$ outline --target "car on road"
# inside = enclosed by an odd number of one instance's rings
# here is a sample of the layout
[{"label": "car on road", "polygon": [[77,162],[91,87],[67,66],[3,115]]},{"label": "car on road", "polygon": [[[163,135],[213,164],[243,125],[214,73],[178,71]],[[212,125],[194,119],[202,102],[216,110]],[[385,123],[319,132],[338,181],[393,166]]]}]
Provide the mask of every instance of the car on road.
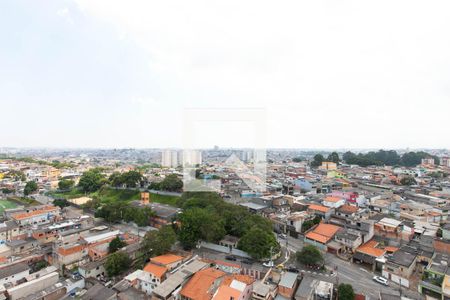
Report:
[{"label": "car on road", "polygon": [[265,262],[264,261],[263,266],[271,268],[275,266],[274,265],[273,261],[267,261],[269,262]]},{"label": "car on road", "polygon": [[225,256],[225,258],[226,260],[235,261],[237,260],[236,257],[232,256]]},{"label": "car on road", "polygon": [[279,234],[278,236],[280,237],[278,238],[285,239],[287,238],[287,235],[285,234]]},{"label": "car on road", "polygon": [[253,265],[253,261],[249,259],[246,259],[242,260],[242,263],[251,265],[252,263]]},{"label": "car on road", "polygon": [[373,279],[375,281],[386,286],[390,285],[388,284],[388,280],[386,278],[379,276],[374,276]]}]

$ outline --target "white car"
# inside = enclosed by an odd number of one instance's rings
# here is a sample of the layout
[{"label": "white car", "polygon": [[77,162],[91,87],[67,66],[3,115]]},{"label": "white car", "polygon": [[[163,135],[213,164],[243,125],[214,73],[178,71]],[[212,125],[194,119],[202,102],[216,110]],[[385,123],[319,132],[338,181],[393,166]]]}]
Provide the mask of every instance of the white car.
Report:
[{"label": "white car", "polygon": [[388,280],[386,278],[379,276],[374,276],[373,279],[375,281],[386,286],[390,285],[388,284]]},{"label": "white car", "polygon": [[270,268],[274,267],[274,265],[273,261],[267,261],[269,262],[265,262],[264,261],[263,266]]}]

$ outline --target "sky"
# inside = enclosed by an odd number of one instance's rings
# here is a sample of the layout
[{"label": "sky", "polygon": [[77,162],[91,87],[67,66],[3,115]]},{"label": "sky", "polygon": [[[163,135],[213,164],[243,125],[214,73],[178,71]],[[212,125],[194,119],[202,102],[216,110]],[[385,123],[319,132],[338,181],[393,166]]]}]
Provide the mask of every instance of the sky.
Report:
[{"label": "sky", "polygon": [[[145,148],[183,147],[186,136],[186,116],[195,111],[194,115],[208,115],[213,109],[218,119],[198,120],[192,127],[193,147],[253,147],[256,139],[271,148],[450,148],[450,1],[394,1],[252,1],[178,1],[48,0],[42,1],[0,0],[0,147],[66,147]],[[234,113],[245,116],[246,109],[259,113],[257,121],[233,118]]]}]

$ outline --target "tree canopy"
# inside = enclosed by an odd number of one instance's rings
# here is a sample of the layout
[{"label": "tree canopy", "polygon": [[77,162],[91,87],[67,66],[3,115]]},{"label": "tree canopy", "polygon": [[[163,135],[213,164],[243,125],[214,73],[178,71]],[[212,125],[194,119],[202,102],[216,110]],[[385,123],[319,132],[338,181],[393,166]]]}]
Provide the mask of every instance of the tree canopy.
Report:
[{"label": "tree canopy", "polygon": [[88,193],[94,192],[100,189],[107,181],[104,175],[102,174],[100,169],[96,168],[94,168],[83,173],[79,181],[78,186],[83,192]]},{"label": "tree canopy", "polygon": [[405,177],[401,178],[400,183],[405,186],[408,186],[417,184],[417,183],[414,177],[412,176],[403,176]]},{"label": "tree canopy", "polygon": [[119,238],[121,237],[115,237],[109,244],[109,253],[113,253],[122,248],[126,246],[127,245],[126,242],[123,241]]},{"label": "tree canopy", "polygon": [[268,232],[256,226],[250,228],[239,241],[238,248],[246,252],[251,256],[256,259],[271,259],[270,255],[279,252],[279,246],[273,233],[274,232]]},{"label": "tree canopy", "polygon": [[105,263],[105,268],[109,277],[111,277],[116,276],[122,273],[126,270],[127,270],[131,263],[131,260],[126,253],[122,252],[116,252],[109,255]]},{"label": "tree canopy", "polygon": [[114,172],[114,173],[110,175],[109,180],[110,184],[115,187],[119,187],[124,186],[128,188],[134,188],[140,186],[144,183],[144,178],[140,172],[133,170],[124,173]]},{"label": "tree canopy", "polygon": [[297,252],[296,255],[296,260],[300,263],[304,264],[305,265],[318,265],[322,263],[324,259],[322,253],[315,246],[311,245],[307,245],[302,248],[302,250]]},{"label": "tree canopy", "polygon": [[164,254],[170,251],[172,247],[175,243],[177,241],[177,237],[175,232],[171,226],[163,226],[160,230],[156,231],[150,231],[146,233],[142,242],[142,246],[141,250],[143,257],[143,262],[145,262],[148,258]]},{"label": "tree canopy", "polygon": [[131,222],[131,221],[135,223],[139,226],[148,226],[150,219],[154,214],[150,207],[139,207],[129,206],[128,203],[122,202],[112,202],[114,203],[105,204],[95,212],[95,216],[103,218],[108,222],[115,223],[121,222],[119,221]]},{"label": "tree canopy", "polygon": [[380,150],[376,152],[372,151],[365,154],[361,153],[357,154],[349,151],[343,155],[343,160],[348,164],[353,164],[358,165],[364,167],[372,165],[376,165],[383,166],[381,165],[393,166],[398,165],[408,167],[412,167],[416,166],[420,164],[422,159],[432,157],[438,164],[439,160],[438,157],[434,156],[422,151],[416,152],[408,152],[400,156],[396,151],[392,150],[387,151],[385,150]]},{"label": "tree canopy", "polygon": [[340,161],[339,154],[336,152],[332,152],[332,153],[328,155],[327,160],[328,161],[334,162],[334,163],[338,164]]},{"label": "tree canopy", "polygon": [[245,251],[250,249],[251,242],[249,242],[251,235],[247,234],[251,231],[264,241],[265,245],[259,243],[253,244],[249,254],[256,258],[263,257],[268,257],[271,244],[274,248],[274,254],[278,250],[278,245],[274,236],[271,222],[267,219],[261,216],[250,213],[243,207],[225,202],[217,193],[211,192],[184,192],[177,204],[184,210],[180,217],[180,228],[178,232],[179,239],[182,245],[186,248],[191,248],[195,246],[199,240],[216,241],[220,239],[226,234],[238,237],[244,239],[238,246],[238,248]]},{"label": "tree canopy", "polygon": [[24,190],[24,194],[27,195],[31,194],[37,191],[38,190],[38,186],[36,182],[34,181],[28,181],[25,186]]},{"label": "tree canopy", "polygon": [[323,161],[325,161],[325,159],[323,155],[321,154],[316,154],[314,157],[312,163],[311,161],[311,166],[313,167],[317,167],[321,166]]},{"label": "tree canopy", "polygon": [[338,299],[341,300],[354,300],[355,298],[355,294],[352,285],[348,284],[343,284],[343,283],[338,286]]},{"label": "tree canopy", "polygon": [[73,180],[69,179],[62,179],[58,182],[58,186],[59,190],[70,190],[75,184],[75,182]]},{"label": "tree canopy", "polygon": [[175,174],[171,174],[167,176],[160,182],[153,182],[149,185],[148,189],[160,190],[174,192],[181,192],[183,188],[183,181]]}]

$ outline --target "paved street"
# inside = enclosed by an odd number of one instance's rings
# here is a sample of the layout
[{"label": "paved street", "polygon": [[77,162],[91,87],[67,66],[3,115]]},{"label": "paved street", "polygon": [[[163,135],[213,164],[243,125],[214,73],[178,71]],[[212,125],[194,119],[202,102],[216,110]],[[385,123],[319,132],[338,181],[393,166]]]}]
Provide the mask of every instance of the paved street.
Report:
[{"label": "paved street", "polygon": [[[337,276],[334,277],[324,276],[317,272],[316,273],[310,272],[310,275],[317,278],[329,281],[331,277],[334,283],[348,283],[352,285],[357,293],[361,293],[371,298],[369,299],[378,299],[379,291],[390,291],[394,292],[399,291],[399,286],[391,281],[389,287],[386,287],[373,281],[372,279],[374,274],[358,265],[341,259],[334,255],[326,252],[325,259],[326,267],[333,268],[338,265]],[[302,249],[304,242],[300,239],[296,239],[288,236],[288,248],[292,254],[301,249]],[[424,299],[417,291],[408,290],[402,287],[402,294],[413,299]],[[282,239],[278,240],[282,246],[286,246],[286,241]]]}]

